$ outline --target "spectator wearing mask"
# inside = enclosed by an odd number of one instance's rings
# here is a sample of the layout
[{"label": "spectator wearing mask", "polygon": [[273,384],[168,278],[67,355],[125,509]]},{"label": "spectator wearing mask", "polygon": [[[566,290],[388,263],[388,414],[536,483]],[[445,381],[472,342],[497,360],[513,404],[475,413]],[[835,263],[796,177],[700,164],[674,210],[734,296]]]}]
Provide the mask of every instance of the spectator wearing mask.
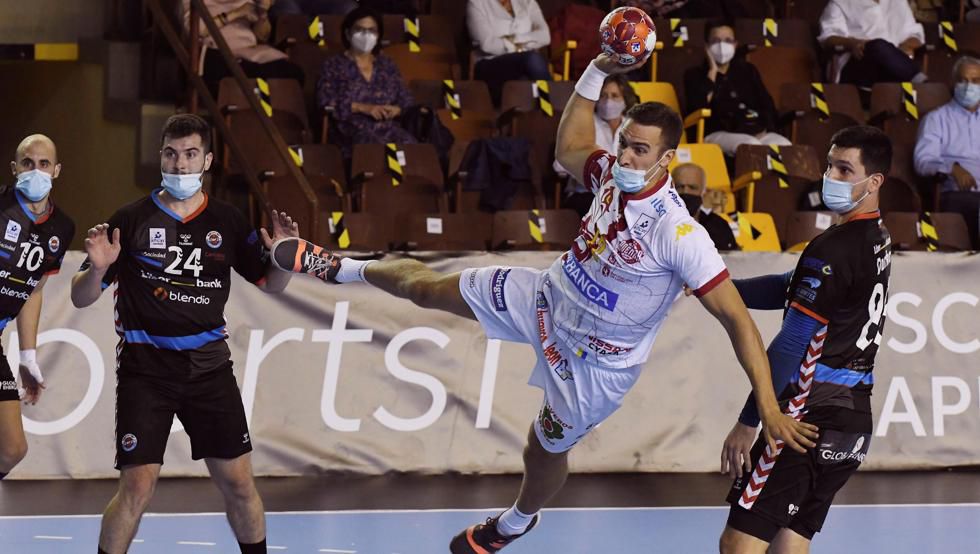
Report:
[{"label": "spectator wearing mask", "polygon": [[[605,78],[595,110],[594,116],[596,144],[602,149],[615,154],[618,150],[619,132],[623,119],[623,114],[640,101],[625,75],[615,74]],[[583,216],[587,213],[595,196],[579,180],[582,176],[572,175],[566,187],[566,198],[563,202],[563,207],[573,209]],[[555,160],[554,166],[557,171],[566,172]]]},{"label": "spectator wearing mask", "polygon": [[928,113],[919,127],[918,137],[914,152],[914,165],[917,173],[927,177],[941,175],[945,177],[941,186],[940,207],[941,211],[957,212],[963,215],[967,223],[974,249],[980,249],[978,230],[980,214],[980,123],[980,59],[963,55],[955,64],[953,70],[953,99],[948,103]]},{"label": "spectator wearing mask", "polygon": [[833,82],[852,83],[867,89],[877,82],[923,82],[927,79],[913,59],[914,51],[924,43],[924,31],[922,25],[916,22],[907,0],[831,0],[826,6],[820,18],[821,33],[817,40],[826,48],[843,47],[846,51],[835,56],[830,67],[829,77]]},{"label": "spectator wearing mask", "polygon": [[[272,28],[267,12],[276,0],[203,0],[207,9],[246,76],[252,78],[291,78],[303,83],[304,77],[301,67],[289,62],[285,53],[267,44]],[[231,74],[206,26],[202,23],[198,27],[204,49],[199,70],[212,93],[216,95],[219,81]],[[183,0],[183,22],[187,33],[190,28],[190,0]]]},{"label": "spectator wearing mask", "polygon": [[367,8],[358,8],[347,14],[341,25],[341,36],[345,51],[326,60],[323,65],[317,89],[318,106],[333,109],[331,140],[339,146],[345,158],[350,158],[354,144],[397,143],[415,143],[416,139],[400,125],[398,118],[404,110],[413,104],[413,99],[394,61],[380,53],[380,38],[383,33],[383,18],[376,12]]},{"label": "spectator wearing mask", "polygon": [[690,213],[706,230],[719,251],[740,250],[731,228],[726,220],[704,205],[703,199],[706,188],[706,175],[701,167],[691,163],[685,163],[677,166],[672,172],[672,177],[675,189],[685,203]]},{"label": "spectator wearing mask", "polygon": [[688,69],[684,76],[687,111],[710,108],[713,114],[706,122],[706,133],[705,142],[718,144],[727,155],[733,156],[738,146],[744,144],[757,145],[761,144],[790,145],[790,141],[776,132],[776,112],[773,100],[766,88],[757,69],[742,57],[735,56],[738,45],[733,27],[725,22],[715,21],[705,26],[706,60],[702,66]]},{"label": "spectator wearing mask", "polygon": [[467,25],[474,44],[475,55],[474,78],[487,83],[494,104],[499,107],[503,85],[507,80],[551,80],[548,62],[536,49],[550,45],[550,31],[536,0],[468,0],[467,11]]}]

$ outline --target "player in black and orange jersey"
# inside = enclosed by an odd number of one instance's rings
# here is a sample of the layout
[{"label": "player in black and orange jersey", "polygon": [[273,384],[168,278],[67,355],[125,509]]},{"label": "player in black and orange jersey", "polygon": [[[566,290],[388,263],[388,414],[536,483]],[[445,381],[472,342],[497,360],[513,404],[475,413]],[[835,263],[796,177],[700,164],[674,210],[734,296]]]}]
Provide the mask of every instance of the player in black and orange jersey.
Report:
[{"label": "player in black and orange jersey", "polygon": [[47,136],[35,134],[24,138],[16,149],[15,160],[10,163],[16,182],[14,186],[0,189],[0,229],[4,230],[0,244],[0,332],[15,318],[20,348],[19,372],[23,389],[19,389],[5,356],[0,352],[0,480],[26,455],[27,447],[18,399],[34,405],[45,387],[36,356],[36,344],[39,318],[42,304],[42,290],[48,276],[59,271],[65,254],[73,238],[75,229],[73,221],[54,206],[49,197],[53,182],[60,174],[61,166],[57,159],[56,146]]},{"label": "player in black and orange jersey", "polygon": [[822,192],[824,203],[842,219],[808,244],[793,272],[734,281],[748,308],[785,310],[782,328],[768,349],[772,378],[784,412],[820,428],[818,446],[803,454],[777,445],[775,451],[760,440],[752,447],[759,419],[751,395],[722,449],[722,470],[736,479],[727,499],[732,506],[721,542],[722,553],[806,553],[814,534],[820,531],[835,495],[864,460],[870,444],[872,421],[870,401],[875,356],[881,340],[890,273],[891,239],[878,211],[879,193],[891,164],[892,150],[889,138],[875,127],[858,126],[843,129],[832,138]]},{"label": "player in black and orange jersey", "polygon": [[115,554],[127,551],[158,478],[174,415],[181,421],[190,438],[193,460],[204,458],[213,480],[224,495],[229,520],[243,553],[266,552],[263,505],[255,489],[250,460],[251,443],[242,401],[232,369],[223,313],[230,292],[231,269],[268,292],[282,292],[290,276],[270,266],[267,250],[273,240],[298,235],[298,226],[286,214],[273,212],[273,236],[252,230],[240,212],[230,205],[210,197],[201,190],[202,178],[212,163],[209,125],[197,115],[172,115],[163,128],[161,158],[162,186],[144,198],[118,210],[108,222],[90,229],[84,245],[88,256],[72,283],[72,301],[80,308],[97,301],[103,289],[115,284],[116,329],[120,337],[117,365],[116,430],[116,466],[121,472],[119,490],[104,512],[99,551]]}]

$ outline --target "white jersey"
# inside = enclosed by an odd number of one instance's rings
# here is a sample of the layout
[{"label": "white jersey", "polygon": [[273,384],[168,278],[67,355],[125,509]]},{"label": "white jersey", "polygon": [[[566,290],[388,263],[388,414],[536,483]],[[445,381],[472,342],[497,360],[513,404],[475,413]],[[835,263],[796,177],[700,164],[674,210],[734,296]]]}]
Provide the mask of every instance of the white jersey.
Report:
[{"label": "white jersey", "polygon": [[729,275],[708,233],[689,213],[674,189],[668,175],[651,190],[639,195],[624,194],[614,183],[610,172],[616,157],[600,149],[589,158],[584,171],[585,183],[596,195],[589,212],[583,219],[580,233],[569,250],[547,270],[550,283],[552,318],[556,338],[564,343],[574,355],[605,367],[625,368],[645,362],[662,323],[686,283],[700,298]]}]

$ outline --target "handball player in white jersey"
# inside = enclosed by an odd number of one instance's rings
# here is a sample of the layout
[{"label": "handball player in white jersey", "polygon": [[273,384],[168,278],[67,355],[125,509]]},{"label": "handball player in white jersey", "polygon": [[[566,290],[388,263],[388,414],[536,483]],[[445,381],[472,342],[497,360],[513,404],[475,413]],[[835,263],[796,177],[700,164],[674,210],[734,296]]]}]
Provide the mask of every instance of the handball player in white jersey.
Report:
[{"label": "handball player in white jersey", "polygon": [[596,196],[573,244],[546,270],[512,267],[473,268],[447,275],[434,272],[416,260],[360,261],[340,257],[302,239],[286,239],[273,246],[273,259],[281,269],[307,273],[331,283],[362,281],[423,307],[443,310],[481,322],[488,337],[532,344],[538,357],[529,383],[544,389],[543,405],[531,428],[524,453],[525,473],[518,499],[510,509],[462,531],[451,541],[451,552],[484,554],[498,551],[537,524],[539,511],[562,486],[567,476],[567,452],[588,432],[614,412],[637,379],[669,310],[686,283],[726,330],[741,364],[749,376],[770,443],[780,438],[799,452],[812,446],[816,428],[783,415],[776,402],[763,342],[707,232],[694,220],[673,188],[668,170],[683,128],[678,114],[660,102],[635,105],[625,116],[616,154],[596,147],[593,114],[603,81],[609,74],[626,72],[638,66],[622,66],[601,53],[583,74],[564,112],[558,132],[556,156],[562,166],[577,173]]}]

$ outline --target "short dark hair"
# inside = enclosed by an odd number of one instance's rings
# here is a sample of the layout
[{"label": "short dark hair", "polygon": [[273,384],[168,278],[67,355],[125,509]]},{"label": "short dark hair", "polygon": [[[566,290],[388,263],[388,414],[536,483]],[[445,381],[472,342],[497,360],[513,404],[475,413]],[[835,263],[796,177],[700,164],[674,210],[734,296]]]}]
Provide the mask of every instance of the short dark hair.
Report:
[{"label": "short dark hair", "polygon": [[183,138],[196,134],[200,136],[204,152],[207,153],[211,151],[211,143],[212,139],[211,128],[207,121],[198,115],[184,113],[170,116],[164,125],[161,137],[161,145],[168,139]]},{"label": "short dark hair", "polygon": [[641,125],[658,127],[661,131],[661,138],[664,148],[661,153],[667,150],[674,149],[678,146],[683,128],[682,120],[676,111],[661,102],[644,102],[635,105],[626,112],[625,117]]},{"label": "short dark hair", "polygon": [[872,126],[861,125],[843,128],[834,134],[831,140],[831,145],[841,149],[854,148],[859,150],[861,163],[864,167],[867,175],[878,173],[887,176],[891,166],[892,158],[892,146],[890,138],[881,130]]},{"label": "short dark hair", "polygon": [[709,42],[711,32],[715,29],[721,27],[728,27],[735,31],[735,26],[731,20],[720,18],[708,20],[704,28],[704,39],[705,43]]},{"label": "short dark hair", "polygon": [[356,21],[368,17],[374,19],[378,29],[378,40],[372,52],[377,55],[381,48],[381,40],[384,35],[384,23],[381,14],[370,8],[361,6],[354,9],[347,14],[342,21],[341,26],[341,38],[343,46],[347,51],[351,46],[350,39],[348,35],[350,30]]}]

